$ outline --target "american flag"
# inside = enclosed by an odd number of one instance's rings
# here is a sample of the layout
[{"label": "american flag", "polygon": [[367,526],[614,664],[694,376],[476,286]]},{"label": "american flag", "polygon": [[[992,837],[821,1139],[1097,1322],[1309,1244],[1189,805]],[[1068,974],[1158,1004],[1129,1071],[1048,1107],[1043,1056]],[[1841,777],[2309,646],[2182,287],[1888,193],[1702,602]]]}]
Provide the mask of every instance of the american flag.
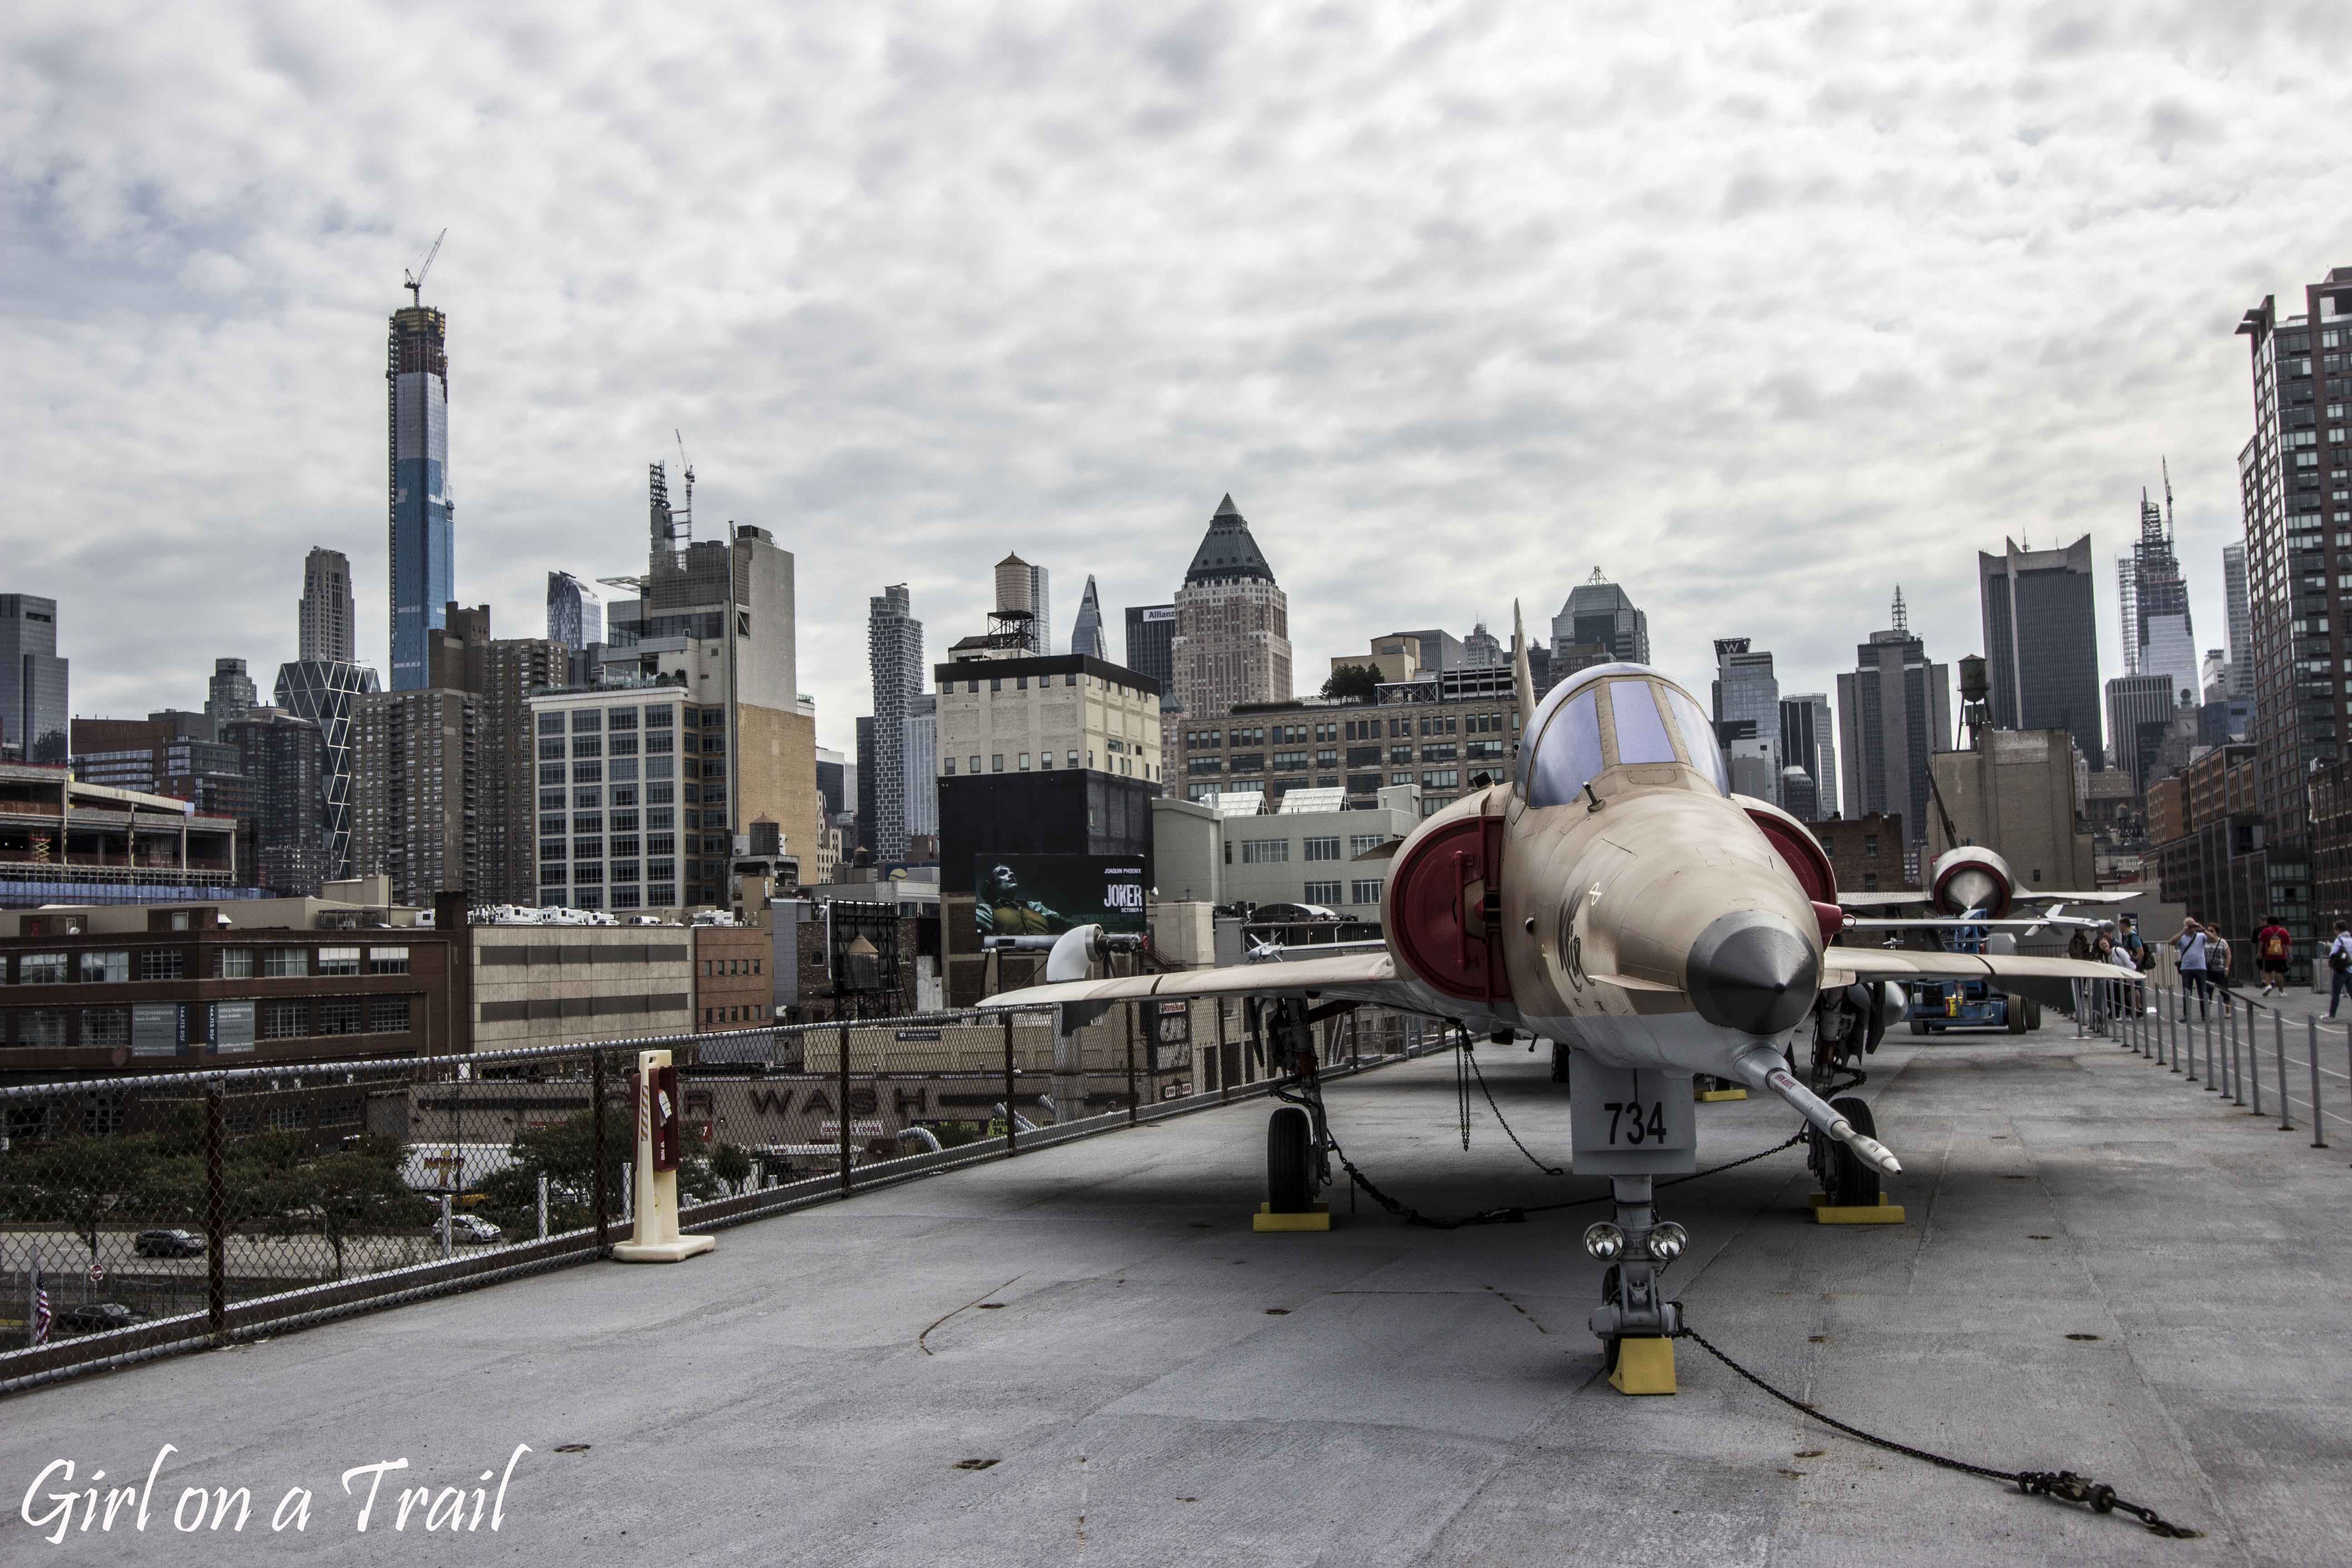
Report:
[{"label": "american flag", "polygon": [[45,1286],[36,1289],[34,1314],[30,1344],[36,1347],[43,1344],[47,1337],[54,1317],[49,1296]]}]

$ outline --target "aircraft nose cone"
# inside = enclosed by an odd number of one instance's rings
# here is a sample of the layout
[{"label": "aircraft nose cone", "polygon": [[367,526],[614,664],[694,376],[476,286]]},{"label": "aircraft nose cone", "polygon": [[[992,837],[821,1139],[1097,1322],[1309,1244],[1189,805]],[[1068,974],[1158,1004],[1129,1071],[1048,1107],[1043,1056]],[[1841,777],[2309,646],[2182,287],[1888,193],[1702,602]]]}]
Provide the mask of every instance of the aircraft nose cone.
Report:
[{"label": "aircraft nose cone", "polygon": [[1723,914],[1706,927],[1689,952],[1686,984],[1697,1012],[1710,1023],[1754,1035],[1773,1036],[1792,1027],[1811,1010],[1818,993],[1820,962],[1813,949],[1784,918],[1757,910]]}]

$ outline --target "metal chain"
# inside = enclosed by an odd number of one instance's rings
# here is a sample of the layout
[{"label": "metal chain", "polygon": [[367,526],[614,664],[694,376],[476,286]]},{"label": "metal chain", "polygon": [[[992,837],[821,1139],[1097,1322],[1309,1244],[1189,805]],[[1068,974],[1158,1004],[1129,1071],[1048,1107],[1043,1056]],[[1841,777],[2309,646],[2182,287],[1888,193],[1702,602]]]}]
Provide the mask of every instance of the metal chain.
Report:
[{"label": "metal chain", "polygon": [[[1338,1160],[1353,1184],[1391,1215],[1409,1224],[1446,1230],[1481,1225],[1526,1223],[1528,1215],[1612,1202],[1614,1194],[1607,1193],[1541,1205],[1505,1205],[1451,1220],[1431,1216],[1383,1193],[1345,1153],[1335,1135],[1329,1132],[1326,1121],[1324,1137],[1330,1153]],[[1789,1149],[1804,1141],[1806,1134],[1801,1131],[1779,1144],[1738,1159],[1654,1184],[1661,1188],[1693,1181],[1759,1161]],[[1293,1096],[1276,1089],[1276,1097],[1289,1100]]]},{"label": "metal chain", "polygon": [[1678,1336],[1688,1338],[1750,1384],[1814,1420],[1860,1442],[1953,1471],[2017,1487],[2024,1494],[2084,1504],[2099,1513],[2120,1511],[2135,1516],[2151,1534],[2172,1539],[2200,1539],[2201,1531],[2165,1521],[2155,1510],[2123,1500],[2113,1488],[2067,1471],[2007,1471],[1950,1458],[1873,1434],[1823,1414],[1811,1403],[1800,1400],[1771,1384],[1739,1363],[1685,1323]]},{"label": "metal chain", "polygon": [[[1461,1053],[1497,1122],[1515,1147],[1538,1170],[1549,1176],[1559,1176],[1568,1173],[1563,1167],[1548,1164],[1531,1152],[1517,1136],[1501,1112],[1477,1063],[1466,1033],[1461,1047]],[[1468,1105],[1465,1084],[1463,1098],[1463,1134],[1465,1150],[1469,1146]]]}]

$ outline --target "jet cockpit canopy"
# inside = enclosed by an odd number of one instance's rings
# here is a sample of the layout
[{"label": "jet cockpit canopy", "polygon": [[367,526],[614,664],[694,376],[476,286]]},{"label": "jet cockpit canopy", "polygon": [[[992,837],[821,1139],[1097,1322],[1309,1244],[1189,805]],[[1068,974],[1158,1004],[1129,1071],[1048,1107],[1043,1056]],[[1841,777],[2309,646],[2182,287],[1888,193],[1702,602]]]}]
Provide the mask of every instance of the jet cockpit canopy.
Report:
[{"label": "jet cockpit canopy", "polygon": [[1567,805],[1608,768],[1623,765],[1679,764],[1696,771],[1721,793],[1728,795],[1728,782],[1712,726],[1691,697],[1647,666],[1613,662],[1577,672],[1549,692],[1538,710],[1524,746],[1519,784],[1530,807]]}]

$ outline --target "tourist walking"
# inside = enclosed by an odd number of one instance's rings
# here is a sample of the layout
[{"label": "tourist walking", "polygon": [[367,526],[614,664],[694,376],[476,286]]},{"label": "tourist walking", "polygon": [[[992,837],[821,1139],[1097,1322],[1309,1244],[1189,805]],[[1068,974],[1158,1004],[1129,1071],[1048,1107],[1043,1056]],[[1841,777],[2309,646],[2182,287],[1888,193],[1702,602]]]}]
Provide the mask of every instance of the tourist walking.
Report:
[{"label": "tourist walking", "polygon": [[2210,985],[2207,967],[2207,938],[2203,929],[2193,916],[2188,918],[2173,943],[2181,988],[2181,1020],[2188,1020],[2190,997],[2195,996],[2200,1019],[2210,1016],[2209,1002]]},{"label": "tourist walking", "polygon": [[2343,919],[2335,921],[2335,935],[2326,952],[2326,960],[2332,973],[2330,1001],[2327,1017],[2332,1020],[2336,1016],[2338,1006],[2347,992],[2352,992],[2352,930]]},{"label": "tourist walking", "polygon": [[2286,974],[2293,950],[2292,935],[2278,921],[2275,915],[2266,915],[2255,936],[2256,960],[2263,983],[2263,994],[2282,994],[2286,984]]}]

